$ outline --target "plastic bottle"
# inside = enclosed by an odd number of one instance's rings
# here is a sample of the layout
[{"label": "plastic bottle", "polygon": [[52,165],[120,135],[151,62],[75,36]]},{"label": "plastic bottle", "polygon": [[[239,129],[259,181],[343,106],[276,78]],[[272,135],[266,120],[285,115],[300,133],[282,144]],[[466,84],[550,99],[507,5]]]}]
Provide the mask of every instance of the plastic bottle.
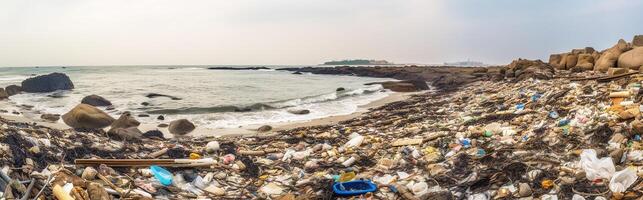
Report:
[{"label": "plastic bottle", "polygon": [[170,172],[159,166],[153,165],[154,166],[150,166],[150,169],[155,178],[159,181],[162,185],[167,186],[171,185],[172,183],[173,176]]}]

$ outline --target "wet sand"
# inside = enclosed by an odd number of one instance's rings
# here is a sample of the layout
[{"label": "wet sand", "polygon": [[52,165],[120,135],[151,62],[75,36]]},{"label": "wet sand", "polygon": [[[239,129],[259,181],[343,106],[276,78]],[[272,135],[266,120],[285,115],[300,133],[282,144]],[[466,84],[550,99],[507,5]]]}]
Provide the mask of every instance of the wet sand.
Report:
[{"label": "wet sand", "polygon": [[[356,112],[346,115],[333,116],[305,121],[299,121],[276,123],[272,123],[266,124],[273,127],[273,131],[287,130],[302,127],[306,127],[333,124],[356,117],[362,114],[372,108],[376,108],[392,102],[403,101],[412,95],[427,92],[422,90],[421,92],[401,93],[394,93],[384,98],[380,99],[359,107]],[[250,125],[239,128],[215,129],[202,127],[198,127],[189,135],[193,137],[212,137],[245,135],[266,134],[270,134],[270,132],[263,133],[259,133],[255,130],[264,124],[260,124],[258,125]],[[0,114],[0,117],[18,122],[33,123],[55,129],[69,129],[70,127],[63,123],[62,119],[55,123],[46,121],[41,119],[34,119],[19,115],[5,114]],[[140,124],[139,129],[144,132],[151,130],[159,130],[164,133],[164,136],[170,138],[172,137],[167,128],[160,128],[156,126],[159,124],[151,124]],[[108,127],[104,130],[107,131]]]}]

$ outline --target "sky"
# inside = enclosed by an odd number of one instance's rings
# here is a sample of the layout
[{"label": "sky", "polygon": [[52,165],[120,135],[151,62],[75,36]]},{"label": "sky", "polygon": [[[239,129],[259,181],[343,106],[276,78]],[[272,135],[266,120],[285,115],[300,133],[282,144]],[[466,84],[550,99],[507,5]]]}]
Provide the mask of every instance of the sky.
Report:
[{"label": "sky", "polygon": [[332,60],[351,59],[383,59],[397,63],[419,63],[430,64],[455,61],[472,60],[493,64],[507,64],[516,58],[541,59],[547,60],[549,54],[590,46],[600,50],[610,47],[622,38],[629,42],[635,34],[643,34],[643,1],[637,0],[428,0],[193,0],[186,1],[148,0],[0,0],[0,66],[155,65],[313,65]]}]

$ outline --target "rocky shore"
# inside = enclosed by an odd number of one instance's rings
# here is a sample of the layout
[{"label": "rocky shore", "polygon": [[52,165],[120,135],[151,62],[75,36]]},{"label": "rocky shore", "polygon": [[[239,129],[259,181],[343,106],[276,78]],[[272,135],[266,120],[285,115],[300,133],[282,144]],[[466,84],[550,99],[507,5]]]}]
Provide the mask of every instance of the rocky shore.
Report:
[{"label": "rocky shore", "polygon": [[[440,90],[420,94],[370,110],[354,118],[333,124],[274,131],[266,128],[264,134],[243,136],[194,138],[189,135],[195,126],[188,121],[175,121],[170,124],[176,137],[168,140],[154,131],[140,132],[135,117],[125,113],[118,119],[107,117],[92,105],[83,104],[61,117],[76,130],[58,130],[32,124],[0,119],[1,189],[5,198],[116,199],[353,199],[467,199],[640,199],[643,194],[643,162],[643,121],[641,114],[642,76],[639,69],[643,63],[637,63],[639,40],[631,41],[597,53],[599,62],[576,62],[563,69],[555,57],[548,63],[537,60],[518,59],[506,66],[489,68],[419,67],[371,67],[297,68],[283,70],[303,72],[396,78],[411,85],[418,80],[431,83]],[[634,56],[635,60],[619,67],[622,54]],[[604,71],[602,62],[613,64]],[[584,53],[572,50],[567,56],[574,55]]]}]

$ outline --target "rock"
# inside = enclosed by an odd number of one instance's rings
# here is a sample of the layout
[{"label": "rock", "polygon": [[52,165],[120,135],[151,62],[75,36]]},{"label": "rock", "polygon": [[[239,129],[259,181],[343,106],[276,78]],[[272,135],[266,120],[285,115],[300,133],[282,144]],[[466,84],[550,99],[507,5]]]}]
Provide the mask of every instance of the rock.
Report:
[{"label": "rock", "polygon": [[297,75],[301,75],[304,73],[297,71],[295,72],[291,73]]},{"label": "rock", "polygon": [[395,92],[414,92],[419,90],[411,83],[395,82],[385,82],[387,83],[382,83],[382,85],[384,89],[388,89]]},{"label": "rock", "polygon": [[527,197],[532,195],[532,190],[529,184],[527,183],[520,183],[519,186],[518,193],[519,197]]},{"label": "rock", "polygon": [[108,100],[100,96],[96,95],[91,95],[84,97],[81,101],[81,103],[90,105],[95,106],[109,106],[113,104]]},{"label": "rock", "polygon": [[86,167],[83,171],[81,177],[82,178],[86,180],[91,181],[95,179],[98,173],[98,171],[92,167]]},{"label": "rock", "polygon": [[58,114],[42,114],[40,117],[40,118],[45,120],[54,122],[59,120],[60,119],[60,115]]},{"label": "rock", "polygon": [[549,79],[553,78],[554,70],[552,66],[545,63],[540,60],[535,60],[519,59],[514,61],[506,66],[506,70],[505,77],[514,77],[518,80],[522,80],[530,78],[539,79]]},{"label": "rock", "polygon": [[170,125],[163,123],[159,124],[156,126],[160,128],[168,127]]},{"label": "rock", "polygon": [[107,110],[115,110],[115,108],[112,104],[112,106],[108,106],[104,109]]},{"label": "rock", "polygon": [[638,70],[642,65],[643,67],[643,47],[636,47],[629,51],[625,52],[620,55],[618,59],[617,64],[619,68],[625,68]]},{"label": "rock", "polygon": [[215,196],[221,196],[225,195],[225,190],[221,188],[214,185],[210,185],[203,189],[203,190]]},{"label": "rock", "polygon": [[20,86],[14,85],[10,85],[6,87],[5,90],[8,95],[8,96],[12,96],[20,93],[21,91],[22,93],[22,88]]},{"label": "rock", "polygon": [[139,114],[138,117],[150,117],[150,115],[146,114]]},{"label": "rock", "polygon": [[272,128],[270,125],[264,125],[260,127],[256,130],[259,132],[267,132],[273,129]]},{"label": "rock", "polygon": [[594,56],[593,58],[592,54],[584,53],[583,54],[579,54],[576,66],[578,68],[582,71],[585,71],[592,70],[594,66]]},{"label": "rock", "polygon": [[117,140],[138,141],[140,141],[142,137],[143,133],[136,127],[131,127],[127,128],[122,128],[112,129],[108,132],[108,136],[112,139]]},{"label": "rock", "polygon": [[140,122],[135,119],[131,114],[130,112],[124,112],[120,117],[111,124],[111,129],[125,128],[134,127],[138,127],[140,124]]},{"label": "rock", "polygon": [[143,137],[150,138],[156,137],[157,138],[164,139],[164,136],[162,132],[158,130],[150,130],[148,131],[144,133],[143,132]]},{"label": "rock", "polygon": [[70,90],[74,88],[73,84],[68,76],[62,73],[50,73],[52,74],[43,75],[29,78],[21,82],[22,91],[27,92],[35,93],[52,92],[58,90]]},{"label": "rock", "polygon": [[0,88],[0,100],[5,99],[9,97],[8,93],[4,90],[6,89]]},{"label": "rock", "polygon": [[206,152],[211,153],[213,153],[219,150],[220,150],[220,144],[216,141],[211,141],[206,144]]},{"label": "rock", "polygon": [[145,106],[149,106],[151,104],[148,102],[142,102],[141,105]]},{"label": "rock", "polygon": [[628,72],[628,70],[623,68],[609,68],[607,72],[607,73],[609,76],[623,74]]},{"label": "rock", "polygon": [[617,61],[620,55],[624,52],[628,50],[629,48],[627,44],[624,40],[620,39],[617,44],[610,48],[604,51],[595,63],[594,69],[595,71],[606,72],[609,68],[618,66],[617,65]]},{"label": "rock", "polygon": [[635,47],[643,47],[643,35],[635,35],[632,41],[632,45]]},{"label": "rock", "polygon": [[79,104],[67,113],[62,116],[63,121],[68,125],[73,128],[80,129],[100,129],[109,126],[116,120],[101,110],[93,106],[86,104]]},{"label": "rock", "polygon": [[562,59],[562,55],[560,54],[551,54],[549,58],[549,64],[557,69],[563,69],[565,68],[561,68],[560,63]]},{"label": "rock", "polygon": [[157,120],[164,120],[165,119],[163,115],[159,115],[157,118]]},{"label": "rock", "polygon": [[181,100],[181,98],[169,95],[160,94],[156,93],[150,93],[145,96],[149,98],[163,97],[167,97],[173,100]]},{"label": "rock", "polygon": [[567,55],[565,59],[566,59],[565,65],[565,69],[570,69],[576,66],[578,60],[578,56],[575,54],[569,54],[571,55]]},{"label": "rock", "polygon": [[168,128],[170,133],[177,135],[184,135],[189,133],[195,129],[195,125],[186,119],[181,119],[170,122],[170,123]]},{"label": "rock", "polygon": [[289,113],[300,115],[309,114],[310,112],[311,111],[306,109],[303,109],[299,110],[288,110]]},{"label": "rock", "polygon": [[341,87],[340,87],[336,89],[337,92],[344,91],[345,91],[345,88]]}]

